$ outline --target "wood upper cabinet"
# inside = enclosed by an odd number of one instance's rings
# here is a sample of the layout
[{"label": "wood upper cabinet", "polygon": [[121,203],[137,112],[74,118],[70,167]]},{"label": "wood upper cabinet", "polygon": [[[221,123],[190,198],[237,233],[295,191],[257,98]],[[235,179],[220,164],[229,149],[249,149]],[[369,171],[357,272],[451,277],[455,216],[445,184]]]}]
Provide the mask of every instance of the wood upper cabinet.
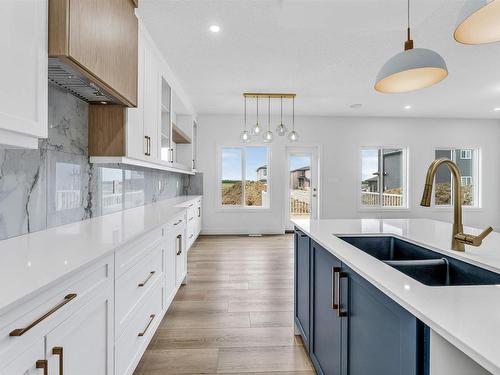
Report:
[{"label": "wood upper cabinet", "polygon": [[138,21],[135,15],[135,6],[133,1],[129,0],[49,0],[49,56],[60,58],[77,68],[89,79],[93,80],[126,106],[137,107]]}]

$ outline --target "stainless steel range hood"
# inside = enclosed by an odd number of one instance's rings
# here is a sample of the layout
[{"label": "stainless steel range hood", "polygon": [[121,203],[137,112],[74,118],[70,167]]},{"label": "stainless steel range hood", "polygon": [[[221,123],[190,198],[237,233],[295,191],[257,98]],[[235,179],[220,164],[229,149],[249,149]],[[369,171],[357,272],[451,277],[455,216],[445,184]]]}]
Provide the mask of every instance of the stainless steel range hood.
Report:
[{"label": "stainless steel range hood", "polygon": [[73,95],[89,103],[112,104],[120,104],[122,103],[104,89],[93,82],[78,70],[73,67],[69,64],[58,58],[49,58],[48,71],[48,78],[50,82],[66,90]]}]

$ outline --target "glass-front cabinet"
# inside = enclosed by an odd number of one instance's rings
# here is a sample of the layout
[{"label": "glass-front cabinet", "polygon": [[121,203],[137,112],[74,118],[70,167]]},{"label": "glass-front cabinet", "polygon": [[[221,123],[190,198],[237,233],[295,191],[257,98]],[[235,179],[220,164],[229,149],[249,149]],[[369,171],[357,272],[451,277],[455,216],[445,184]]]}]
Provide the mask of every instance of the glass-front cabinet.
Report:
[{"label": "glass-front cabinet", "polygon": [[172,151],[172,91],[170,86],[162,76],[161,89],[161,116],[160,137],[161,141],[160,150],[160,160],[166,162],[173,162]]}]

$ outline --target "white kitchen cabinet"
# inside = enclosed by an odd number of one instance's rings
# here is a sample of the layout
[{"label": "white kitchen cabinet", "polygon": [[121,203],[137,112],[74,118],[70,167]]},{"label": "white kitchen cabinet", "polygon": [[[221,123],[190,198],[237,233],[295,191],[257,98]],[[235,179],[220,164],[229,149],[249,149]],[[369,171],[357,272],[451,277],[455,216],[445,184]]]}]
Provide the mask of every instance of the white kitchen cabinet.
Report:
[{"label": "white kitchen cabinet", "polygon": [[43,338],[39,336],[38,340],[34,340],[30,342],[22,353],[15,357],[10,359],[3,364],[5,366],[0,365],[0,375],[38,375],[43,374],[44,367],[49,366],[45,359]]},{"label": "white kitchen cabinet", "polygon": [[110,281],[107,286],[96,293],[88,303],[58,326],[46,336],[46,356],[51,374],[91,375],[113,375],[113,369],[113,285]]},{"label": "white kitchen cabinet", "polygon": [[48,95],[48,39],[47,18],[48,0],[5,0],[0,3],[0,48],[4,57],[0,61],[0,75],[1,79],[0,100],[0,144],[7,147],[38,148],[38,138],[46,138],[48,129],[47,123]]}]

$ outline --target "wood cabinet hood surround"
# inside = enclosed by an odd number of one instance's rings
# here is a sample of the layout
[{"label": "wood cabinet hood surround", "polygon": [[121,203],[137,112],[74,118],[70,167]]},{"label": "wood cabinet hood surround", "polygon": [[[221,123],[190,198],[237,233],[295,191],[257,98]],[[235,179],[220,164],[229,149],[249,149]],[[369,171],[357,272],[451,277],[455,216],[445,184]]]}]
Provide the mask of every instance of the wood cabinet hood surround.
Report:
[{"label": "wood cabinet hood surround", "polygon": [[[138,1],[126,0],[49,0],[49,58],[56,58],[57,64],[62,62],[64,70],[58,73],[64,75],[64,71],[77,72],[82,83],[82,87],[65,82],[68,77],[73,79],[73,74],[63,77],[60,82],[51,78],[51,70],[49,67],[49,78],[75,95],[89,102],[99,102],[103,98],[99,95],[92,96],[93,91],[100,92],[113,103],[133,107],[137,106],[138,68],[138,21],[134,11]],[[55,66],[60,69],[60,64]]]}]

